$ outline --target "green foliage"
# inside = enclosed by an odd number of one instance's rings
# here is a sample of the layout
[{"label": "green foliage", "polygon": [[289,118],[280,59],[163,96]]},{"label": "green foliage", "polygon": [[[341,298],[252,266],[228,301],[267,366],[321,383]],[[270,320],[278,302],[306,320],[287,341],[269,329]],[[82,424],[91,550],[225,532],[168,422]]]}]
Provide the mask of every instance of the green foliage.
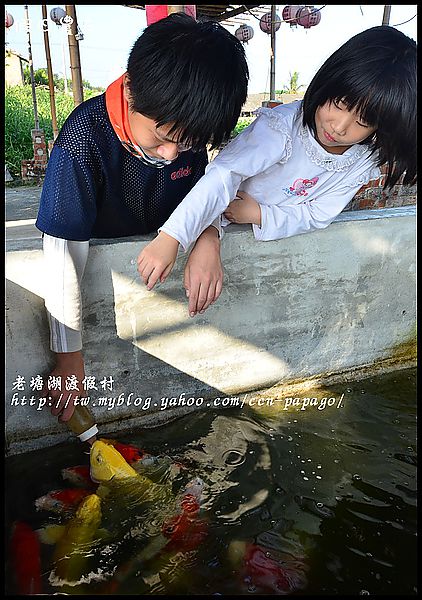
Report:
[{"label": "green foliage", "polygon": [[231,138],[233,138],[237,136],[240,132],[252,123],[255,118],[256,117],[240,117],[234,129],[231,134]]},{"label": "green foliage", "polygon": [[[6,87],[5,92],[5,161],[11,174],[15,179],[20,178],[21,170],[21,160],[33,159],[33,151],[31,131],[35,126],[31,85]],[[51,118],[49,89],[42,84],[35,87],[36,92],[38,116],[40,128],[44,130],[46,142],[53,139],[53,134]],[[72,95],[67,95],[56,88],[55,94],[56,114],[59,132],[66,119],[75,107]],[[240,117],[231,135],[233,139],[253,121],[255,117]],[[88,89],[84,88],[84,100],[104,92],[103,88],[96,88]],[[42,74],[38,74],[38,80],[42,81]]]},{"label": "green foliage", "polygon": [[[13,178],[19,178],[21,173],[21,160],[33,159],[33,151],[31,131],[35,126],[32,94],[32,90],[30,85],[6,87],[5,91],[5,161]],[[46,142],[53,139],[53,133],[50,106],[50,97],[48,88],[42,87],[36,87],[37,108],[40,128],[44,130]],[[66,95],[56,90],[55,97],[57,124],[59,131],[66,119],[75,107],[72,95]],[[88,90],[84,90],[84,100],[97,95],[102,92]]]},{"label": "green foliage", "polygon": [[288,86],[284,86],[284,92],[286,93],[293,94],[297,94],[300,88],[304,87],[304,85],[298,83],[299,77],[299,73],[296,71],[292,72],[294,73],[289,72],[290,79],[289,84]]},{"label": "green foliage", "polygon": [[[46,69],[42,68],[34,70],[34,81],[35,85],[44,85],[48,86],[49,82],[48,81],[48,74]],[[28,85],[32,85],[31,84],[30,70],[28,64],[24,68],[23,73],[24,83]]]}]

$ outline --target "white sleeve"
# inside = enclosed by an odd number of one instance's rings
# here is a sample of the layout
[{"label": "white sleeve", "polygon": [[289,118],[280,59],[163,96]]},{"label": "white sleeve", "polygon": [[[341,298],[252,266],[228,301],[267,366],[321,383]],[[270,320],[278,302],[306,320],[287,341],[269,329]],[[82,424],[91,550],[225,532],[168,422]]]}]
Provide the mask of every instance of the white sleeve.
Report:
[{"label": "white sleeve", "polygon": [[327,227],[340,213],[352,199],[363,184],[358,182],[355,186],[343,185],[333,192],[311,200],[305,200],[297,204],[264,205],[260,204],[261,212],[261,228],[253,223],[252,228],[256,240],[267,241],[289,237]]},{"label": "white sleeve", "polygon": [[261,113],[254,122],[229,143],[207,167],[203,176],[174,211],[169,218],[159,230],[164,232],[179,241],[184,251],[188,248],[211,223],[224,212],[228,205],[234,198],[242,181],[264,171],[277,162],[284,161],[289,157],[291,150],[291,139],[284,123],[284,119],[280,116],[277,123],[265,113]]},{"label": "white sleeve", "polygon": [[221,215],[217,216],[211,224],[211,225],[217,229],[219,237],[219,239],[221,239],[223,235],[222,222],[222,217]]},{"label": "white sleeve", "polygon": [[45,304],[50,327],[50,347],[53,352],[73,352],[82,349],[82,306],[80,286],[88,255],[89,247],[89,241],[71,241],[43,234],[43,251],[45,274]]}]

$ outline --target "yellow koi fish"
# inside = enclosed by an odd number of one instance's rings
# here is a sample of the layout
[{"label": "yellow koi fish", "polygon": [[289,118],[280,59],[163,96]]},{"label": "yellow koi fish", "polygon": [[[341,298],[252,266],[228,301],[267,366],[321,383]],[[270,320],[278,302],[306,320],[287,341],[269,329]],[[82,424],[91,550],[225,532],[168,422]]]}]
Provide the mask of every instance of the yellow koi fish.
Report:
[{"label": "yellow koi fish", "polygon": [[90,452],[90,475],[92,480],[100,484],[97,490],[98,495],[103,498],[112,491],[114,495],[126,497],[128,503],[153,502],[170,502],[175,497],[169,484],[157,484],[131,467],[114,446],[101,440],[97,440],[92,444]]},{"label": "yellow koi fish", "polygon": [[98,529],[101,521],[101,498],[95,494],[91,494],[83,499],[78,507],[75,516],[64,525],[52,525],[38,531],[40,539],[45,543],[56,544],[53,557],[54,569],[50,575],[49,581],[54,586],[60,586],[62,591],[68,591],[75,594],[74,587],[84,583],[89,583],[89,577],[82,577],[85,573],[90,552],[92,548],[92,544],[99,535]]}]

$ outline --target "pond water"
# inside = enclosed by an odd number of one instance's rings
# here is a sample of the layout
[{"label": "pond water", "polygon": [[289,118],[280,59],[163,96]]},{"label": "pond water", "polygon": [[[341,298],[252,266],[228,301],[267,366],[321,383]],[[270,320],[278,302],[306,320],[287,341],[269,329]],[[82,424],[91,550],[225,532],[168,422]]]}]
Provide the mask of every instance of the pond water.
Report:
[{"label": "pond water", "polygon": [[[135,502],[126,493],[103,499],[101,527],[107,531],[84,549],[86,555],[81,586],[61,588],[52,579],[54,545],[41,544],[42,592],[50,595],[59,593],[177,595],[258,595],[262,594],[321,595],[416,595],[416,369],[408,369],[307,393],[306,397],[331,397],[337,400],[329,407],[297,405],[286,410],[280,399],[271,406],[198,411],[156,429],[147,429],[106,436],[136,445],[151,455],[169,457],[141,469],[155,481],[170,483],[176,495],[192,477],[200,477],[204,483],[201,511],[195,518],[201,523],[199,538],[194,526],[190,547],[173,545],[172,549],[150,554],[146,563],[140,553],[161,529],[166,506],[149,507]],[[60,475],[63,468],[90,463],[86,445],[76,442],[6,458],[6,535],[10,536],[12,522],[22,519],[34,529],[67,522],[71,517],[34,508],[36,499],[52,490],[72,486]],[[18,593],[10,557],[6,561],[6,594]]]}]

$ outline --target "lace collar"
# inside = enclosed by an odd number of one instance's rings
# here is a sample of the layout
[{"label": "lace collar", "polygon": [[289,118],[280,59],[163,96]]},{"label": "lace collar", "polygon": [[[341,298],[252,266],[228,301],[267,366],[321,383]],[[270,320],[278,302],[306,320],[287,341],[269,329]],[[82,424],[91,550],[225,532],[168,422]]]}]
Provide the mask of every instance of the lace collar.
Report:
[{"label": "lace collar", "polygon": [[340,172],[346,170],[360,159],[368,150],[368,146],[356,144],[352,146],[342,154],[332,154],[326,151],[316,140],[309,129],[301,123],[298,131],[299,137],[303,144],[307,155],[312,162],[322,167],[328,171],[336,171]]}]

